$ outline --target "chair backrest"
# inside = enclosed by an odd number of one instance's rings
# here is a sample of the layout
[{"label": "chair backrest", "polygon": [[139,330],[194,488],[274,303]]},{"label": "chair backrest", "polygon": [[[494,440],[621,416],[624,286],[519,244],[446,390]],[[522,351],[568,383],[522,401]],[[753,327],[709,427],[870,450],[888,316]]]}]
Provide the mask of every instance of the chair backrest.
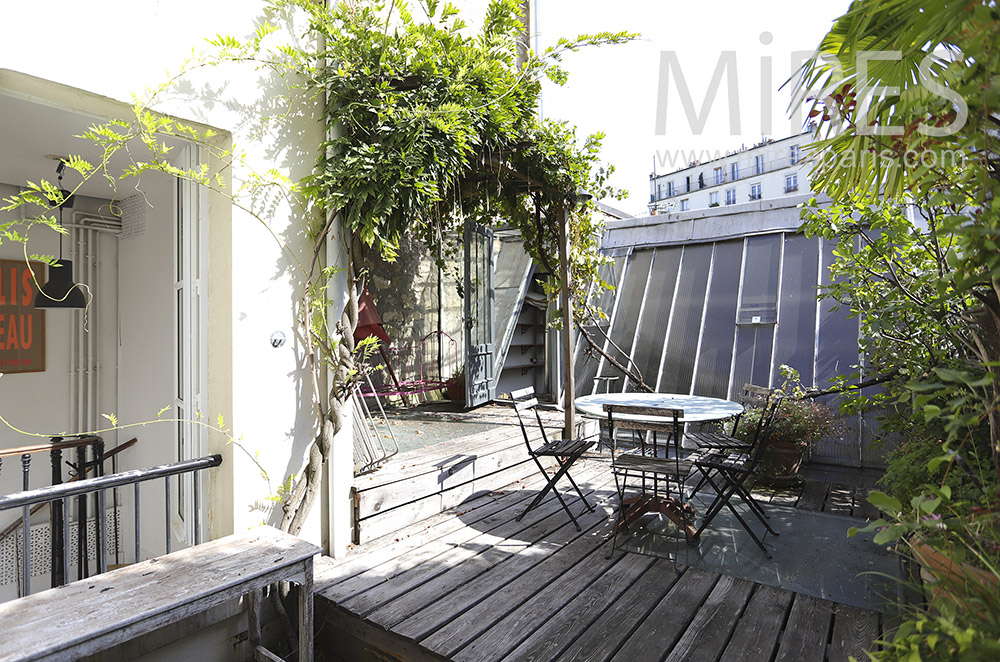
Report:
[{"label": "chair backrest", "polygon": [[[773,415],[774,407],[781,399],[780,392],[764,387],[754,385],[749,383],[744,385],[743,392],[740,402],[746,407],[757,407],[761,408],[761,414],[755,424],[754,429],[749,438],[752,447],[756,447],[766,424],[768,424]],[[735,419],[733,427],[733,435],[735,435],[739,423],[742,418],[742,414]]]},{"label": "chair backrest", "polygon": [[[739,402],[744,407],[744,411],[748,408],[760,406],[766,406],[769,401],[772,391],[771,389],[748,383],[744,383]],[[735,435],[743,415],[742,412],[733,418],[733,425],[731,434]]]},{"label": "chair backrest", "polygon": [[[680,443],[683,436],[683,419],[684,411],[680,409],[644,406],[610,404],[606,404],[602,407],[608,414],[609,435],[612,442],[612,461],[616,455],[617,447],[616,429],[628,429],[638,431],[664,432],[668,432],[671,437],[670,442],[673,447],[675,460],[679,462],[681,448]],[[625,415],[645,417],[640,420],[620,418]]]},{"label": "chair backrest", "polygon": [[[603,404],[603,410],[608,413],[609,424],[622,429],[647,430],[674,432],[684,414],[683,410],[657,407],[615,404]],[[647,417],[647,419],[639,421],[621,418],[615,419],[615,415],[630,415]],[[662,418],[662,421],[648,420],[648,417],[655,417]]]},{"label": "chair backrest", "polygon": [[755,406],[767,403],[774,392],[772,389],[748,383],[743,386],[742,396],[740,400],[741,404]]},{"label": "chair backrest", "polygon": [[543,423],[537,409],[538,401],[533,387],[527,387],[512,391],[508,395],[513,404],[513,407],[516,415],[529,453],[533,453],[528,432],[522,416],[522,412],[533,411],[542,436],[543,443],[547,444],[548,440]]},{"label": "chair backrest", "polygon": [[772,392],[771,396],[767,404],[763,410],[758,425],[758,429],[754,440],[754,444],[750,453],[751,466],[755,466],[760,463],[769,441],[771,425],[783,400],[784,395],[780,392]]}]

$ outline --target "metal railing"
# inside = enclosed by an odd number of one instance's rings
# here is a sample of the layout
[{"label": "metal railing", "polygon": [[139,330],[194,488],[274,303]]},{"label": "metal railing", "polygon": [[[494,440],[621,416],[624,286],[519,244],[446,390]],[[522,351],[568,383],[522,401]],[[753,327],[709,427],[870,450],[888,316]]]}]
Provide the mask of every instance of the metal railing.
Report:
[{"label": "metal railing", "polygon": [[[356,384],[351,400],[354,406],[353,426],[354,458],[354,475],[358,476],[373,471],[382,465],[385,461],[399,452],[399,448],[385,412],[380,398],[373,398],[378,408],[379,415],[374,415],[368,405],[368,400],[361,391],[360,387]],[[376,391],[370,376],[366,371],[365,376],[369,392]],[[380,426],[386,430],[379,430]]]},{"label": "metal railing", "polygon": [[[166,554],[171,552],[171,516],[170,477],[219,466],[222,462],[221,454],[206,457],[129,471],[30,490],[0,497],[0,511],[21,508],[24,533],[22,568],[22,595],[30,595],[30,511],[33,506],[51,503],[54,512],[70,513],[70,499],[76,497],[85,500],[90,494],[97,494],[99,514],[96,518],[98,548],[97,553],[98,573],[107,572],[107,535],[105,518],[107,490],[134,484],[135,550],[136,561],[140,558],[140,487],[142,483],[163,478],[165,487],[165,514]],[[62,562],[61,575],[64,584],[69,575],[69,517],[60,517],[58,534],[62,544]],[[199,480],[194,480],[193,496],[195,545],[201,543]],[[52,518],[53,537],[56,537],[56,520]],[[86,525],[85,519],[78,522],[78,528]],[[80,528],[79,536],[85,535]]]},{"label": "metal railing", "polygon": [[[51,468],[51,485],[63,484],[63,452],[75,449],[75,463],[65,462],[70,468],[70,481],[82,479],[93,470],[96,475],[104,475],[105,461],[138,441],[133,439],[105,453],[103,438],[94,434],[50,438],[48,442],[15,448],[0,450],[0,470],[4,458],[20,456],[22,490],[30,490],[30,474],[34,454],[49,453]],[[63,542],[59,537],[61,530],[61,519],[64,515],[60,506],[53,505],[50,511],[50,520],[52,539],[51,554],[52,586],[64,584],[64,578],[59,575],[62,565]],[[23,515],[0,531],[0,545],[10,535],[14,533],[25,520]],[[78,536],[78,557],[88,557],[86,536]],[[42,509],[43,503],[29,509],[29,516]],[[86,520],[86,502],[79,506]]]}]

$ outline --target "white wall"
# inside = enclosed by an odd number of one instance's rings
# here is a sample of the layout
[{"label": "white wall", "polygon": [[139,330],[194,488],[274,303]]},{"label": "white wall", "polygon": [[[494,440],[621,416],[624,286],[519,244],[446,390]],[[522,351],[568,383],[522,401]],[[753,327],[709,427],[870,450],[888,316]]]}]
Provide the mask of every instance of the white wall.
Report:
[{"label": "white wall", "polygon": [[[228,465],[213,478],[213,509],[208,529],[215,536],[277,518],[251,510],[252,505],[268,496],[268,486],[250,455],[255,456],[270,476],[270,489],[275,489],[289,473],[299,474],[313,433],[313,413],[307,367],[294,331],[294,303],[299,297],[297,268],[275,240],[275,233],[301,257],[307,244],[299,231],[304,214],[280,200],[244,200],[249,206],[265,210],[270,229],[236,207],[219,214],[220,200],[212,201],[209,219],[215,233],[209,267],[215,275],[232,265],[231,280],[210,284],[209,312],[226,318],[209,328],[209,386],[218,397],[213,400],[223,411],[231,397],[231,412],[204,411],[212,421],[221,412],[246,453],[215,439],[207,450],[226,453]],[[261,3],[241,0],[120,3],[97,0],[89,3],[57,3],[57,7],[20,3],[5,9],[7,25],[46,25],[44,40],[31,30],[13,30],[0,44],[0,66],[122,100],[166,80],[166,71],[176,71],[191,49],[204,47],[204,39],[223,32],[245,37],[261,14]],[[245,151],[249,167],[261,172],[273,167],[297,180],[313,168],[323,130],[312,103],[297,103],[282,126],[263,128],[256,118],[281,112],[273,103],[276,91],[288,91],[278,79],[249,67],[231,66],[201,71],[164,99],[157,109],[232,132],[237,149]],[[123,394],[123,406],[139,411],[160,402],[161,384],[136,384],[146,392]],[[151,364],[163,361],[167,351],[153,342],[141,349],[123,345],[123,355],[132,367],[133,349],[149,353],[142,359]],[[151,320],[136,319],[123,324],[123,344],[142,334],[140,325],[154,326]],[[320,522],[318,506],[304,535],[320,542]],[[268,337],[281,330],[289,340],[282,349],[271,348]],[[226,214],[231,215],[232,233],[225,255],[219,251],[225,246]],[[72,56],[61,52],[54,44],[73,45]],[[123,265],[136,258],[129,249],[123,253]],[[123,299],[136,300],[123,281]],[[123,319],[135,313],[123,309]],[[236,168],[237,179],[247,174]]]}]

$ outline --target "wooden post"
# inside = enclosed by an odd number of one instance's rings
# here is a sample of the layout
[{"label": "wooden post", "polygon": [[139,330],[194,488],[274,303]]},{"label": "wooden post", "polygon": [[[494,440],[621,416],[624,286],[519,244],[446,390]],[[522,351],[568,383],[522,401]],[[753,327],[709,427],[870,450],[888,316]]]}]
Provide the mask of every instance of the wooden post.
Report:
[{"label": "wooden post", "polygon": [[563,354],[563,382],[565,417],[564,439],[575,439],[575,382],[573,354],[572,323],[573,319],[569,259],[571,252],[569,241],[570,233],[569,225],[570,213],[570,205],[564,200],[561,211],[562,221],[560,227],[560,242],[559,247],[560,275],[562,283],[561,291]]},{"label": "wooden post", "polygon": [[517,49],[516,65],[518,70],[522,69],[527,63],[528,55],[531,50],[532,27],[533,17],[531,13],[531,4],[530,0],[520,0],[521,11],[520,20],[523,26],[521,34],[518,40]]}]

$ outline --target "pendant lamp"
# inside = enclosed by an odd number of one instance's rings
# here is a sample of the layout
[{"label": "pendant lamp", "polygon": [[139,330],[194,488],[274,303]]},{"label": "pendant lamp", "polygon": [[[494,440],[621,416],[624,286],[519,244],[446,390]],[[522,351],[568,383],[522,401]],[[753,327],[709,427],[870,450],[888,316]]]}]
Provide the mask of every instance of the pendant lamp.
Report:
[{"label": "pendant lamp", "polygon": [[[34,308],[59,308],[82,309],[87,307],[86,299],[80,286],[74,282],[72,261],[62,259],[62,232],[59,236],[60,257],[57,264],[49,265],[48,272],[48,280],[36,295],[34,302]],[[59,222],[62,227],[62,212],[64,206],[72,207],[73,201],[70,192],[61,188],[65,163],[61,160],[57,168],[58,178],[63,201],[59,206]]]}]

